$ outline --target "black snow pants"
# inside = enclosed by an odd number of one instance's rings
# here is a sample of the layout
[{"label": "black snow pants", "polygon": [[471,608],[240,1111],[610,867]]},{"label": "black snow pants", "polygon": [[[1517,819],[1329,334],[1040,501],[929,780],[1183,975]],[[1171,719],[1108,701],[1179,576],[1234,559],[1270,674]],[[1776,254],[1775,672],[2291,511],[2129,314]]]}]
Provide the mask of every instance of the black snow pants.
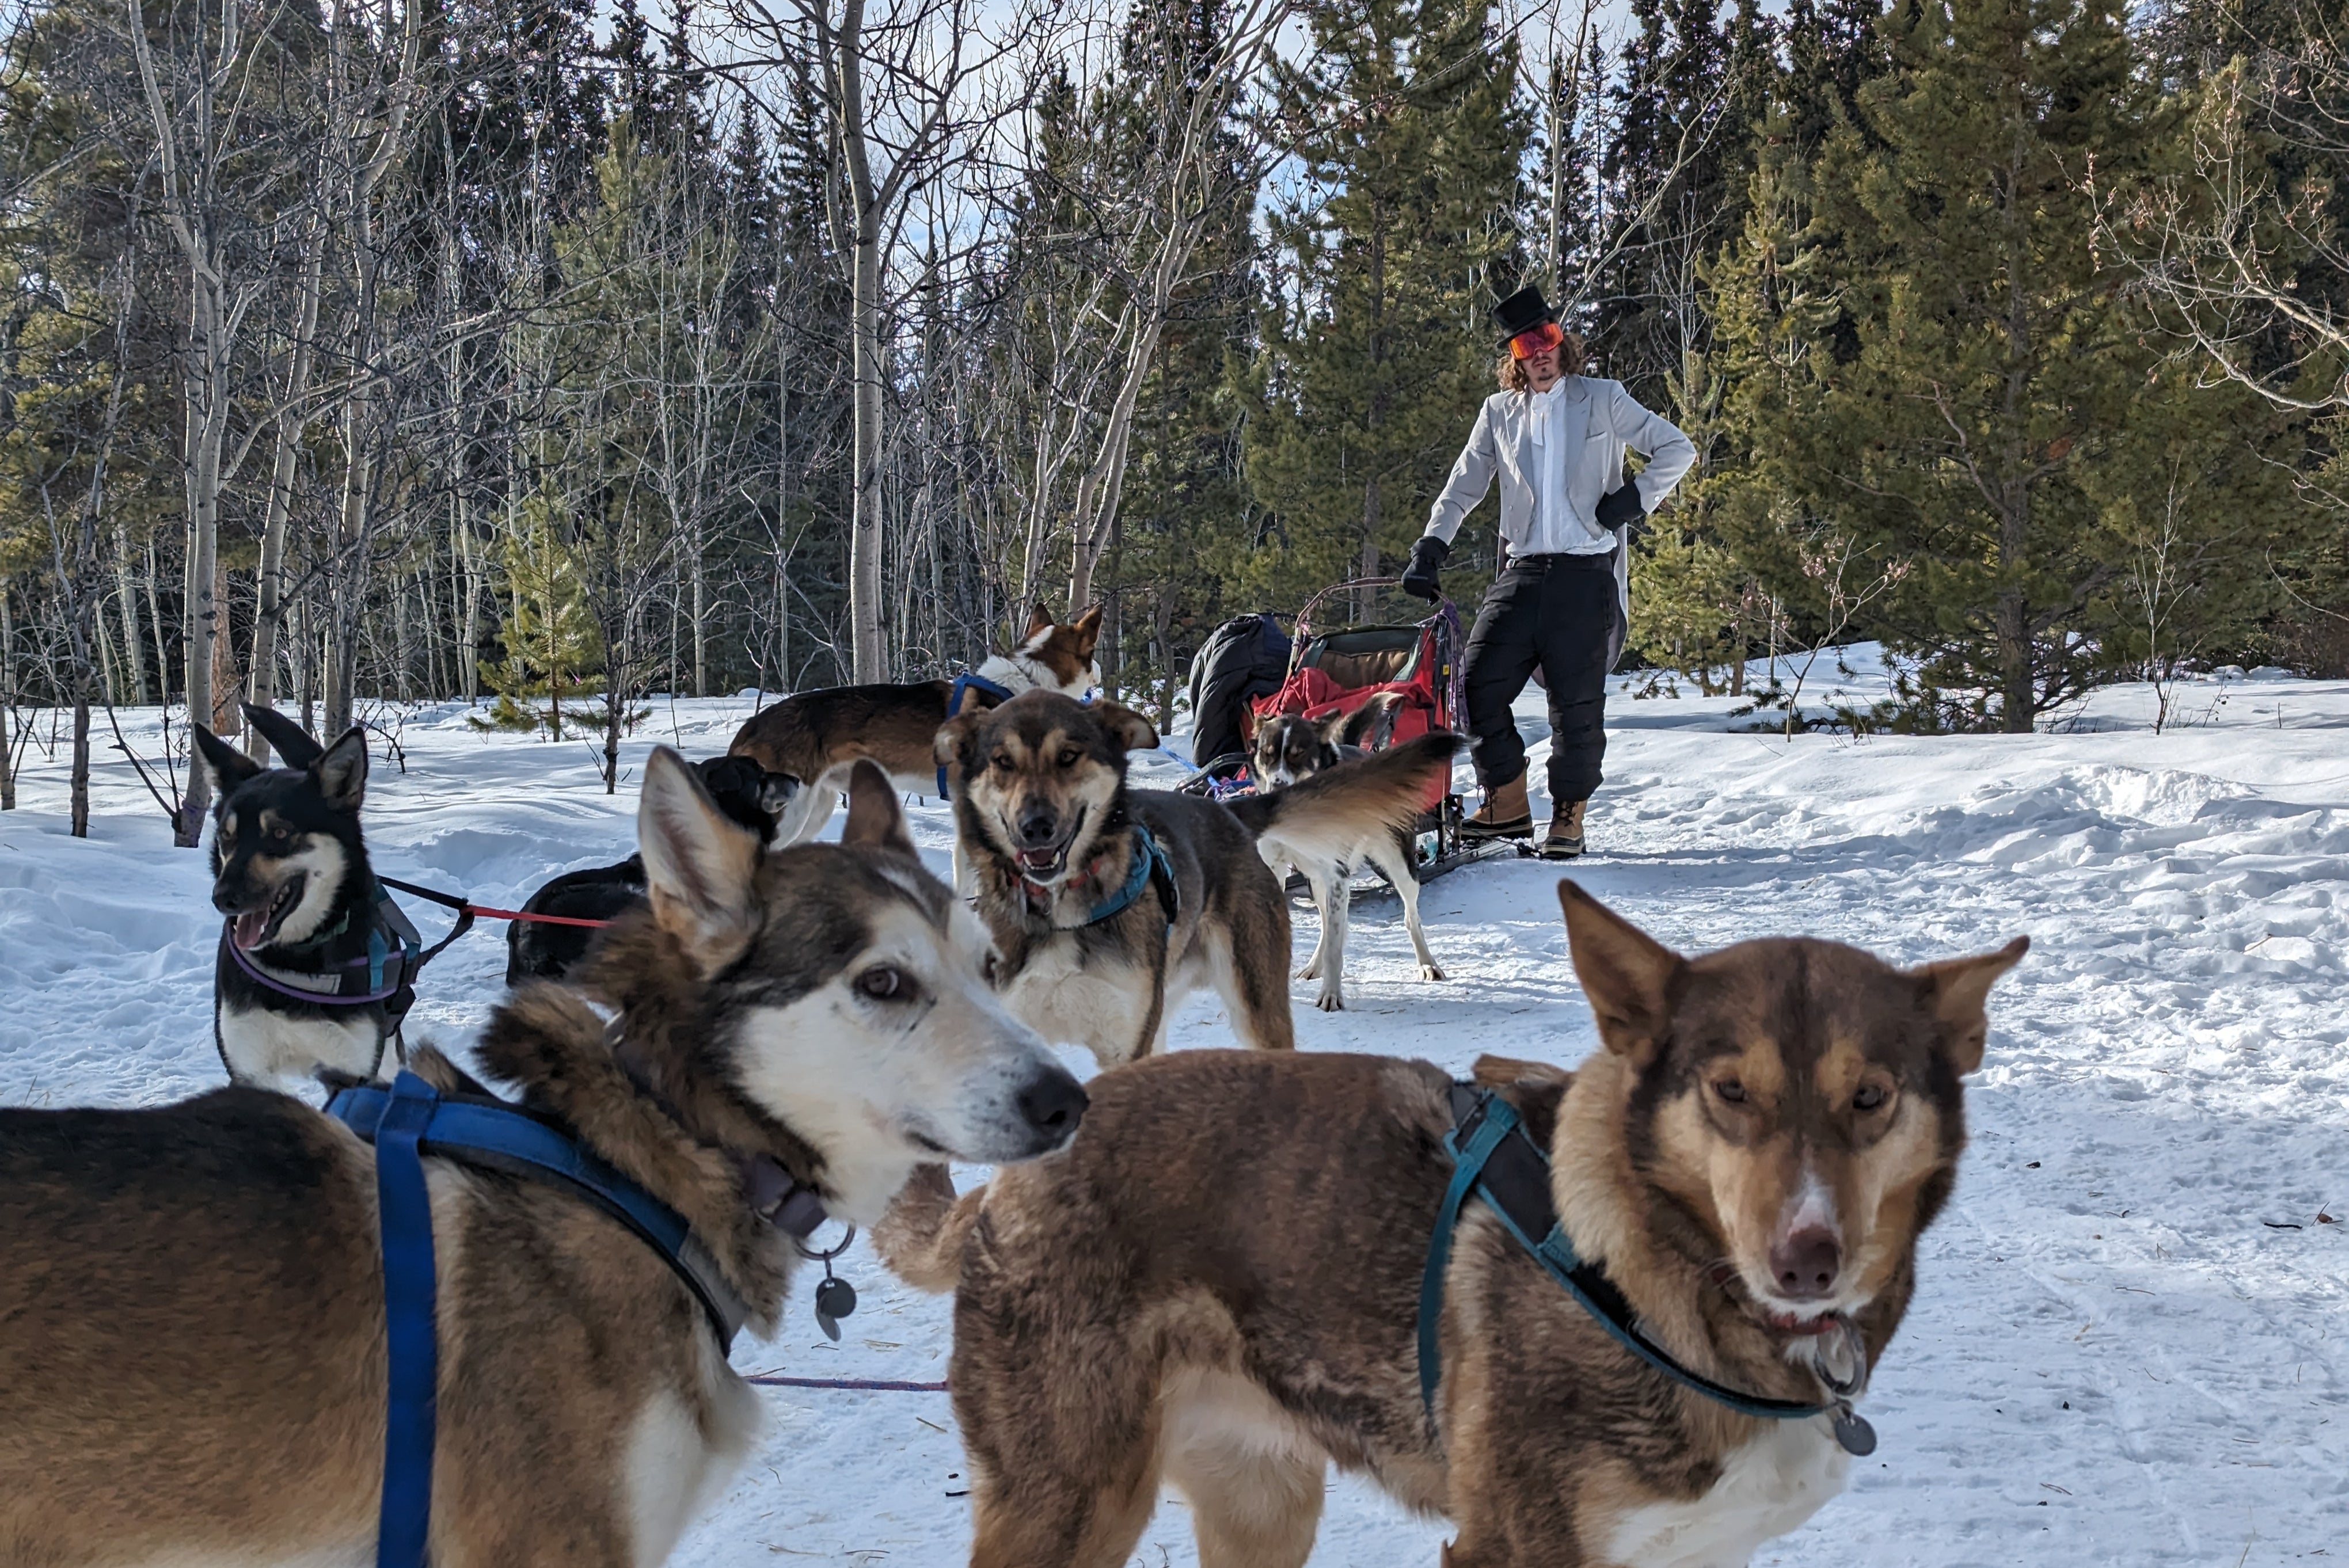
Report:
[{"label": "black snow pants", "polygon": [[1538,665],[1544,676],[1553,733],[1548,768],[1549,794],[1558,806],[1590,798],[1601,781],[1605,682],[1619,611],[1612,552],[1591,555],[1556,554],[1513,557],[1485,594],[1468,640],[1464,673],[1465,698],[1475,768],[1486,792],[1510,782],[1526,770],[1526,750],[1509,707]]}]

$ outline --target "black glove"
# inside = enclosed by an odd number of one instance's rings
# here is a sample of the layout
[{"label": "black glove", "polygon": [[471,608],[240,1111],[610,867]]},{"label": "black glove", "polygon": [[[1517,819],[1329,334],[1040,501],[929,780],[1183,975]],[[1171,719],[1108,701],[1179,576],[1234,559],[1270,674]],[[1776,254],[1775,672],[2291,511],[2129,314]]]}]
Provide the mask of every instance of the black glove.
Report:
[{"label": "black glove", "polygon": [[1646,513],[1635,483],[1628,481],[1602,497],[1596,507],[1596,519],[1600,527],[1612,531],[1624,528],[1643,519]]},{"label": "black glove", "polygon": [[1404,592],[1433,603],[1440,596],[1439,572],[1451,548],[1446,542],[1433,535],[1423,535],[1416,542],[1400,584]]}]

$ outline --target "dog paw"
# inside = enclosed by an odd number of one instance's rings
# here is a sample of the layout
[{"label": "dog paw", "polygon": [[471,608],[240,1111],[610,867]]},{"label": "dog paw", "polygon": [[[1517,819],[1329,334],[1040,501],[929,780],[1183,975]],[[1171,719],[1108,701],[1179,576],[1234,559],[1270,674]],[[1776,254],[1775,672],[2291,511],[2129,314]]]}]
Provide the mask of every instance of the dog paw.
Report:
[{"label": "dog paw", "polygon": [[1321,1011],[1331,1012],[1342,1010],[1344,1006],[1341,994],[1325,991],[1317,995],[1316,1005]]},{"label": "dog paw", "polygon": [[1429,964],[1422,965],[1421,974],[1423,980],[1433,982],[1444,982],[1448,978],[1439,965]]}]

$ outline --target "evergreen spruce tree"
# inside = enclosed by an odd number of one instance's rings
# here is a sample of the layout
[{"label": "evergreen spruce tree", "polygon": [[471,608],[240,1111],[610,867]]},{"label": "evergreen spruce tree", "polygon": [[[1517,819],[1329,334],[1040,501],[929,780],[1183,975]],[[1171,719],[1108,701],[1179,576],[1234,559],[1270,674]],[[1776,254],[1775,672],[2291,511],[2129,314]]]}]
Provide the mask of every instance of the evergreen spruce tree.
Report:
[{"label": "evergreen spruce tree", "polygon": [[1299,147],[1307,186],[1275,209],[1259,356],[1249,378],[1250,418],[1242,442],[1255,497],[1276,516],[1267,545],[1234,570],[1257,592],[1292,603],[1318,586],[1355,575],[1376,575],[1408,550],[1483,398],[1493,390],[1489,317],[1495,273],[1513,280],[1521,266],[1514,236],[1527,123],[1513,96],[1518,58],[1513,36],[1492,37],[1483,0],[1343,0],[1311,12],[1317,66],[1284,82],[1288,111],[1308,127]]},{"label": "evergreen spruce tree", "polygon": [[561,740],[565,718],[583,727],[593,721],[585,710],[567,713],[561,704],[599,693],[603,650],[576,542],[566,535],[567,510],[550,480],[518,507],[515,526],[501,547],[502,597],[508,608],[500,626],[506,656],[479,665],[482,682],[497,697],[488,713],[471,721],[482,727],[548,730],[552,738]]},{"label": "evergreen spruce tree", "polygon": [[2282,524],[2259,465],[2288,455],[2292,434],[2225,389],[2189,400],[2169,393],[2167,344],[2123,297],[2118,259],[2093,245],[2091,199],[2081,184],[2091,155],[2107,189],[2143,178],[2169,132],[2168,116],[2134,67],[2119,0],[1945,0],[1897,11],[1885,24],[1894,70],[1858,89],[1860,123],[1838,126],[1811,166],[1786,171],[1718,277],[1737,371],[1730,410],[1745,454],[1726,507],[1740,554],[1776,594],[1796,602],[1852,570],[1883,588],[1873,623],[1897,647],[1922,655],[1926,718],[2022,730],[2128,658],[2129,584],[2160,516],[2200,532],[2195,573],[2208,606],[2245,603],[2260,566],[2249,540]]}]

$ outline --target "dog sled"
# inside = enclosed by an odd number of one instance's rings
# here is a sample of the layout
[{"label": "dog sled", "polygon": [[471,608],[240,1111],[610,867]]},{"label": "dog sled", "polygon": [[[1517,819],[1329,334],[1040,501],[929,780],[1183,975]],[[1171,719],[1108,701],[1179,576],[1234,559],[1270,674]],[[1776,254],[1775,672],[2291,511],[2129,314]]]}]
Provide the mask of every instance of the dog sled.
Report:
[{"label": "dog sled", "polygon": [[[1464,735],[1464,632],[1456,605],[1447,597],[1422,619],[1320,625],[1324,604],[1362,589],[1392,589],[1399,578],[1379,577],[1341,581],[1315,594],[1297,614],[1294,634],[1284,638],[1273,615],[1253,614],[1223,624],[1202,649],[1191,677],[1198,772],[1179,788],[1194,795],[1229,800],[1260,792],[1250,748],[1259,723],[1281,714],[1318,720],[1354,711],[1385,694],[1393,694],[1393,707],[1361,741],[1371,752],[1440,729]],[[1419,875],[1423,882],[1475,860],[1516,852],[1509,843],[1467,844],[1460,835],[1464,803],[1446,779],[1432,788],[1417,836]]]}]

